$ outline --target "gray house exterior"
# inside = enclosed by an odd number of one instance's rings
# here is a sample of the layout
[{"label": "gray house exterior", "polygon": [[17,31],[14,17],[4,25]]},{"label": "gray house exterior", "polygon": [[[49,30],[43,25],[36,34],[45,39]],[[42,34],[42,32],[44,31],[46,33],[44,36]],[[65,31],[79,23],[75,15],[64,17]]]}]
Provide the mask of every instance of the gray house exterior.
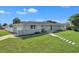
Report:
[{"label": "gray house exterior", "polygon": [[43,22],[20,22],[22,23],[14,24],[13,27],[13,32],[17,35],[24,35],[33,34],[39,32],[55,32],[59,30],[65,30],[66,28],[66,26],[61,24],[62,23],[57,23]]}]

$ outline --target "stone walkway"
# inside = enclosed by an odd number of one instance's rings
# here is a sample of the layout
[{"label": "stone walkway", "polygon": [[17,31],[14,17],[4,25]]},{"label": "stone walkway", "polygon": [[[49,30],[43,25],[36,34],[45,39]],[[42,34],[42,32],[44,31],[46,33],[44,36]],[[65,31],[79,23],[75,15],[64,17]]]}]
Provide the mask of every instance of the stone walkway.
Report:
[{"label": "stone walkway", "polygon": [[54,37],[58,38],[70,44],[75,45],[76,43],[67,39],[64,38],[57,35],[53,33],[50,33],[48,34]]},{"label": "stone walkway", "polygon": [[12,34],[8,34],[10,35],[1,36],[0,39],[1,40],[3,40],[9,38],[17,38]]}]

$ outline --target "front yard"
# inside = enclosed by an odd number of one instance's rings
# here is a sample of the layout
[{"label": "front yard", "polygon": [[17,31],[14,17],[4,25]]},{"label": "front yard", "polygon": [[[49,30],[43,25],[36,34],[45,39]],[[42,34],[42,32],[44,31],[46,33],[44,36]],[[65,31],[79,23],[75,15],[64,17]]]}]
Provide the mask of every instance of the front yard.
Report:
[{"label": "front yard", "polygon": [[5,30],[0,30],[0,36],[2,36],[10,34],[11,33]]},{"label": "front yard", "polygon": [[76,42],[76,45],[72,45],[65,42],[57,38],[51,36],[47,34],[39,34],[27,36],[16,38],[11,38],[4,40],[0,41],[0,52],[31,52],[29,53],[36,52],[42,52],[42,53],[46,52],[55,53],[55,52],[59,53],[63,53],[66,52],[64,53],[73,52],[79,52],[79,33],[74,31],[62,31],[64,32],[55,33],[66,38],[67,39],[71,40]]}]

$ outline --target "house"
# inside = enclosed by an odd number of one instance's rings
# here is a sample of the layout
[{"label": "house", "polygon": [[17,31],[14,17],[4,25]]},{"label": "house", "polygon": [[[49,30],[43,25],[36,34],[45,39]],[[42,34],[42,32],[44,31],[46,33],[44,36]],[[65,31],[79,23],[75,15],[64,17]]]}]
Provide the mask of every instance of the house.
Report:
[{"label": "house", "polygon": [[28,22],[23,22],[15,24],[13,24],[13,32],[17,35],[24,35],[37,33],[42,32],[55,32],[59,30],[65,30],[66,29],[65,25],[60,24],[62,23],[58,23],[44,22],[34,22],[30,21]]},{"label": "house", "polygon": [[8,25],[2,27],[4,28],[4,29],[10,32],[13,32],[13,27],[12,27]]}]

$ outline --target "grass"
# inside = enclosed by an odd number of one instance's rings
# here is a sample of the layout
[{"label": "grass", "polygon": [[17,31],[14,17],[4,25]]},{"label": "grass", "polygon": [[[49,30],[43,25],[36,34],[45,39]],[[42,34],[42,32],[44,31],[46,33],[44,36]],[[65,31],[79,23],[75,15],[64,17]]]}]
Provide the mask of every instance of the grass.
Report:
[{"label": "grass", "polygon": [[10,32],[4,30],[0,30],[0,36],[2,36],[10,34]]},{"label": "grass", "polygon": [[25,52],[29,53],[27,52],[32,53],[39,53],[37,52],[42,53],[53,53],[51,52],[56,53],[65,53],[63,52],[68,53],[76,52],[75,53],[77,52],[78,54],[79,50],[79,38],[78,40],[79,36],[79,33],[78,32],[70,31],[65,31],[61,32],[55,33],[62,36],[68,39],[75,41],[77,44],[76,45],[72,45],[65,42],[57,38],[51,36],[45,33],[41,34],[29,35],[31,36],[27,35],[29,36],[23,36],[19,38],[13,38],[15,39],[11,38],[7,39],[2,41],[0,41],[0,52],[7,52],[12,53],[10,52],[16,53],[14,52],[20,53],[24,53],[22,52],[26,53]]},{"label": "grass", "polygon": [[65,31],[56,33],[56,34],[69,40],[76,41],[74,42],[79,43],[79,32],[73,31],[67,30],[69,31]]},{"label": "grass", "polygon": [[66,39],[70,40],[74,42],[76,42],[76,46],[75,44],[74,49],[75,52],[79,52],[78,49],[79,51],[79,32],[73,31],[67,30],[69,31],[65,31],[57,33],[56,34],[60,36],[65,38]]}]

